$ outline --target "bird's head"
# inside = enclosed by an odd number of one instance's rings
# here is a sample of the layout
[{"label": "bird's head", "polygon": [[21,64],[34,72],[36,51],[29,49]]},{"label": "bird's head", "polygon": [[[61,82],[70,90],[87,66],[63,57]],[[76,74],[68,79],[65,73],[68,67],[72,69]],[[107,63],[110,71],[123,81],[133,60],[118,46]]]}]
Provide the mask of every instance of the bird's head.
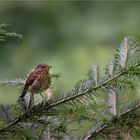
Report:
[{"label": "bird's head", "polygon": [[49,64],[40,64],[36,66],[38,67],[35,68],[35,72],[36,71],[40,73],[48,73],[50,68],[53,67],[48,65]]}]

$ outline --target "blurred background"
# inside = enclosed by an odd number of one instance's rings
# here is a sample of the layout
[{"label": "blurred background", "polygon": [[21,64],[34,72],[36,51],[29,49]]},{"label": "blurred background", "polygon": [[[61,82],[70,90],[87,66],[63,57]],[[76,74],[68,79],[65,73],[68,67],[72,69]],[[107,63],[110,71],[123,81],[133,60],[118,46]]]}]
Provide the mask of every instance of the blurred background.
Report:
[{"label": "blurred background", "polygon": [[[128,2],[116,1],[112,2],[94,1],[65,1],[0,1],[0,23],[5,23],[10,24],[9,32],[16,32],[23,35],[24,39],[20,41],[10,40],[7,42],[0,42],[0,79],[11,79],[19,77],[26,77],[31,70],[39,63],[47,63],[53,66],[51,73],[59,73],[60,77],[53,86],[54,90],[62,92],[72,88],[78,80],[86,79],[86,75],[92,64],[98,63],[103,67],[112,57],[117,47],[119,47],[120,43],[125,36],[135,36],[139,41],[140,37],[139,27],[140,29],[140,2]],[[20,93],[21,88],[13,87],[6,88],[2,87],[0,89],[0,103],[15,103]]]}]

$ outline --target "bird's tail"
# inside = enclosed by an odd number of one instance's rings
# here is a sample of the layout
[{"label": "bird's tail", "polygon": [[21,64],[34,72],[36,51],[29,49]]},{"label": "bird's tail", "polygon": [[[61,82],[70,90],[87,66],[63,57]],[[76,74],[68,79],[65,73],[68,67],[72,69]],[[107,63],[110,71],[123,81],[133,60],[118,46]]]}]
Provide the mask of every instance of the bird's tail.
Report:
[{"label": "bird's tail", "polygon": [[20,96],[20,98],[24,98],[25,94],[26,96],[27,90],[24,88]]}]

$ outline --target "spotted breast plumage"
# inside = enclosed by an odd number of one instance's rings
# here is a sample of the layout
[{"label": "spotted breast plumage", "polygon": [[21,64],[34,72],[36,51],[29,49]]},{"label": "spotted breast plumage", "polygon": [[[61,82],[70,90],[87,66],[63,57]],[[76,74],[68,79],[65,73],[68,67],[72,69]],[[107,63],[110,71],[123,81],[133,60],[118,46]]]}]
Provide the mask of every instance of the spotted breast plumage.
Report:
[{"label": "spotted breast plumage", "polygon": [[51,77],[49,73],[49,69],[52,67],[46,64],[39,64],[35,69],[34,71],[30,73],[29,77],[28,77],[25,85],[21,95],[20,97],[22,98],[27,94],[25,93],[30,92],[31,94],[40,93],[48,89],[51,83]]}]

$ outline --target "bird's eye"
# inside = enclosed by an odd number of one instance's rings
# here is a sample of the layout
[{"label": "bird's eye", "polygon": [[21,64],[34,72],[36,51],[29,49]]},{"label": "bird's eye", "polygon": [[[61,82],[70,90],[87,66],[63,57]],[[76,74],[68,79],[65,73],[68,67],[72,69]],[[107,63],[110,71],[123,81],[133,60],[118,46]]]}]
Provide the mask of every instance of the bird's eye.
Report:
[{"label": "bird's eye", "polygon": [[42,69],[46,67],[42,66]]}]

